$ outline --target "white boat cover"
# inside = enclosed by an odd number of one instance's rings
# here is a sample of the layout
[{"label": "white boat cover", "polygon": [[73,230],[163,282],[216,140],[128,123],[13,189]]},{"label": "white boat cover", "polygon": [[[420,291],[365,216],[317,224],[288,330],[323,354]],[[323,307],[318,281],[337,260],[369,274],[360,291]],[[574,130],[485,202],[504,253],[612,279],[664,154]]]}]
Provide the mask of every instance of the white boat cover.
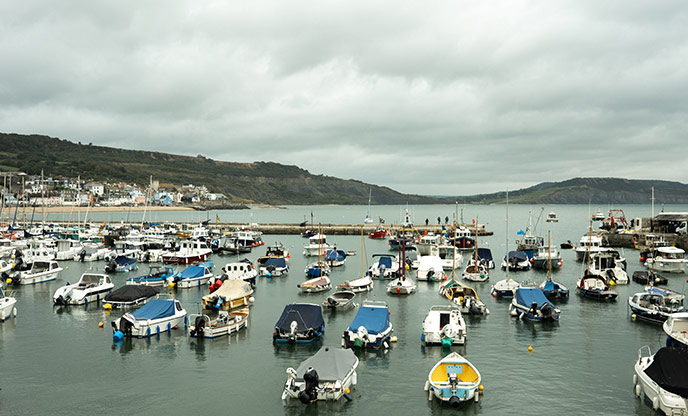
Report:
[{"label": "white boat cover", "polygon": [[241,280],[226,279],[223,283],[221,287],[209,295],[202,297],[207,300],[214,296],[218,296],[222,297],[228,301],[242,298],[246,296],[250,296],[254,291],[248,282]]}]

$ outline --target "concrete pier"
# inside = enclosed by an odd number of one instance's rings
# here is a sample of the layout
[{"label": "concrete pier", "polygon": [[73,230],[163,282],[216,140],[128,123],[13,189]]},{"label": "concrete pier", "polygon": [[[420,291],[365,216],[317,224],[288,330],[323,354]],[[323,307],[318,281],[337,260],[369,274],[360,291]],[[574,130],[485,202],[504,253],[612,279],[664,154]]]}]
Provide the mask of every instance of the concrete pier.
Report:
[{"label": "concrete pier", "polygon": [[[267,224],[259,224],[251,226],[248,224],[233,224],[213,223],[208,226],[214,228],[221,227],[223,231],[231,231],[237,228],[246,227],[256,231],[260,231],[265,234],[286,235],[284,234],[298,235],[307,230],[313,230],[317,232],[318,228],[326,235],[361,235],[361,227],[365,236],[376,229],[378,225],[369,224],[365,225],[355,224],[323,224],[301,227],[300,224],[279,224],[275,223]],[[438,234],[443,232],[441,226],[435,225],[418,225],[413,227],[421,234],[432,233]],[[488,236],[493,235],[493,232],[478,227],[478,236]],[[399,228],[399,225],[384,226],[393,231]],[[472,235],[475,235],[476,228],[468,228]],[[451,228],[448,227],[446,233],[452,234]]]}]

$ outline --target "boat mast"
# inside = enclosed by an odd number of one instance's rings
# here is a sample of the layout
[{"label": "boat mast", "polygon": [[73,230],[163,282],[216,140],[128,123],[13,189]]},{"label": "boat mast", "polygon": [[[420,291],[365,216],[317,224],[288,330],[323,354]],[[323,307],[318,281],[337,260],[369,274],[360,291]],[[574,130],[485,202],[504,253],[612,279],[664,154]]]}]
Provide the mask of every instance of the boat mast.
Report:
[{"label": "boat mast", "polygon": [[505,217],[506,229],[505,243],[506,251],[506,279],[508,282],[509,276],[509,260],[508,256],[509,252],[508,247],[509,234],[508,221],[508,188],[506,191],[506,219]]},{"label": "boat mast", "polygon": [[592,220],[590,220],[589,233],[589,238],[587,250],[587,264],[586,275],[590,273],[590,269],[591,255],[590,251],[592,240]]},{"label": "boat mast", "polygon": [[548,230],[548,280],[552,281],[551,280],[552,274],[551,255],[551,230]]}]

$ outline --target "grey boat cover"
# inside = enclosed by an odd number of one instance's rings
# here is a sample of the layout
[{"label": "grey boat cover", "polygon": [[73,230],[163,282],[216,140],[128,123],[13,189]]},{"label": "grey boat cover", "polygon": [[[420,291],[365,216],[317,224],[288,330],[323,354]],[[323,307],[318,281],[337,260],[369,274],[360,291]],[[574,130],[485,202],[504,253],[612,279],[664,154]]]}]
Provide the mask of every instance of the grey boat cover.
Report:
[{"label": "grey boat cover", "polygon": [[358,365],[358,359],[351,349],[345,349],[334,347],[322,347],[317,353],[304,361],[300,364],[296,371],[298,381],[302,381],[305,373],[309,367],[314,368],[318,374],[320,381],[330,381],[343,380],[346,375]]},{"label": "grey boat cover", "polygon": [[104,301],[109,302],[111,301],[116,302],[132,302],[138,299],[152,297],[158,294],[156,289],[150,286],[138,285],[127,285],[115,290],[106,296],[105,295]]},{"label": "grey boat cover", "polygon": [[684,398],[688,398],[688,350],[669,347],[664,347],[657,351],[650,366],[645,369],[645,373],[662,388]]}]

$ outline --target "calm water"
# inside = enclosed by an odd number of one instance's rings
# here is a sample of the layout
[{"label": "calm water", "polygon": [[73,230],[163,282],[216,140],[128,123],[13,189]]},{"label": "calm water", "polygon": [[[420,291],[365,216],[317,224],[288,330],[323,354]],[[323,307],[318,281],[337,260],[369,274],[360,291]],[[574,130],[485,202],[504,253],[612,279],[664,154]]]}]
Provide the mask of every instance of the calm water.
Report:
[{"label": "calm water", "polygon": [[[234,336],[211,340],[192,340],[182,329],[150,339],[134,339],[119,346],[113,345],[110,324],[121,312],[108,313],[99,308],[53,308],[50,297],[57,287],[76,280],[90,265],[64,261],[66,269],[55,282],[14,289],[19,317],[0,324],[0,360],[4,380],[0,383],[0,415],[87,415],[110,411],[125,414],[220,414],[249,412],[253,414],[373,414],[394,411],[400,414],[549,414],[553,409],[564,414],[652,415],[652,408],[634,398],[632,391],[633,362],[641,345],[660,346],[665,341],[661,327],[630,320],[626,298],[642,288],[637,283],[617,287],[619,302],[601,303],[582,299],[575,295],[561,304],[561,322],[550,326],[516,321],[508,315],[508,302],[489,297],[490,285],[504,277],[502,270],[492,270],[489,282],[473,284],[492,312],[488,317],[468,317],[468,345],[456,349],[477,366],[482,375],[486,394],[479,405],[470,404],[457,410],[428,401],[423,386],[432,365],[447,353],[439,347],[424,348],[420,341],[420,326],[431,305],[446,303],[438,293],[439,284],[419,282],[418,292],[408,297],[394,297],[385,293],[385,282],[379,282],[367,297],[388,302],[398,342],[387,352],[359,352],[358,385],[353,391],[353,402],[320,403],[306,407],[295,400],[285,406],[280,399],[286,367],[295,367],[322,345],[340,346],[341,335],[353,318],[356,310],[326,316],[326,329],[323,342],[313,346],[275,347],[271,341],[272,329],[286,302],[322,302],[326,294],[302,295],[295,285],[303,280],[307,259],[301,255],[305,240],[297,236],[263,236],[267,245],[279,240],[292,251],[289,276],[258,281],[248,329]],[[168,213],[153,220],[195,221],[218,215],[222,221],[299,222],[313,210],[317,222],[330,223],[359,222],[368,208],[327,206],[202,213]],[[553,242],[578,241],[587,228],[588,206],[554,206],[545,208],[538,235],[551,230]],[[463,215],[466,222],[477,216],[495,235],[479,239],[480,246],[490,246],[496,259],[505,252],[505,206],[466,206]],[[333,236],[328,239],[340,248],[359,251],[344,267],[333,269],[333,284],[359,276],[362,256],[359,236]],[[509,206],[509,247],[513,249],[517,230],[526,228],[529,208],[537,216],[540,207]],[[572,251],[564,251],[564,266],[554,277],[572,289],[581,269]],[[455,206],[409,207],[417,223],[425,219],[452,216]],[[189,313],[195,313],[204,290],[178,290],[177,296]],[[398,222],[404,207],[373,207],[371,217],[383,216],[389,222]],[[545,277],[542,272],[509,273],[515,280],[540,283]],[[386,242],[364,239],[368,260],[373,253],[387,252]],[[629,218],[650,215],[649,206],[622,206]],[[629,273],[642,268],[636,251],[626,250]],[[671,275],[669,287],[681,291],[685,290],[685,275]],[[551,225],[543,222],[550,208],[558,213],[561,222]],[[218,268],[236,257],[216,256],[212,259]],[[112,275],[117,288],[124,284],[128,274]],[[97,220],[118,220],[113,213],[90,217]],[[254,260],[266,251],[263,246],[246,257]],[[666,211],[684,210],[688,207],[667,207]],[[105,321],[105,329],[98,329],[98,322]],[[103,262],[92,265],[103,270]]]}]

